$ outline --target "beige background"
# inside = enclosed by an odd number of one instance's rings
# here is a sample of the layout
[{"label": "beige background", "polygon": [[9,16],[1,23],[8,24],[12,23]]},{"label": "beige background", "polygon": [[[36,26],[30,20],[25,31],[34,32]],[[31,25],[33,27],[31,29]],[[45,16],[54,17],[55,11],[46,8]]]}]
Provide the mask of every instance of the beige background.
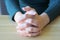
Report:
[{"label": "beige background", "polygon": [[60,17],[58,17],[52,22],[47,26],[45,27],[40,36],[34,37],[22,37],[18,35],[17,36],[16,29],[15,28],[16,24],[10,20],[9,21],[9,17],[7,16],[3,16],[5,15],[1,16],[0,14],[0,40],[60,40]]}]

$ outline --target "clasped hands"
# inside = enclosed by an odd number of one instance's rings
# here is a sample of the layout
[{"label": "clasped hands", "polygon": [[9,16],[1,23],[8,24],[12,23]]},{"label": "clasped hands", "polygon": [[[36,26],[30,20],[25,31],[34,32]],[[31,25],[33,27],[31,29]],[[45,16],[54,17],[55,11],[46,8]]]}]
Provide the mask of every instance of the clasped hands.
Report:
[{"label": "clasped hands", "polygon": [[41,15],[37,15],[39,14],[32,8],[28,6],[21,9],[24,11],[26,11],[26,13],[24,14],[20,13],[22,12],[17,12],[14,18],[17,24],[17,27],[16,28],[19,35],[24,36],[31,37],[32,36],[36,36],[40,34],[43,27],[41,26],[43,26],[42,23],[43,19],[39,16]]}]

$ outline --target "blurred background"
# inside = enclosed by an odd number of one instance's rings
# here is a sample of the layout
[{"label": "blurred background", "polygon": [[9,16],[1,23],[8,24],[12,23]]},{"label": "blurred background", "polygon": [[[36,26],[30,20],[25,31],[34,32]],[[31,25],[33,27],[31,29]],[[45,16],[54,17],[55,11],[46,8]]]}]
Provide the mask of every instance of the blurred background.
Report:
[{"label": "blurred background", "polygon": [[8,12],[7,12],[4,0],[0,0],[0,15],[8,15]]}]

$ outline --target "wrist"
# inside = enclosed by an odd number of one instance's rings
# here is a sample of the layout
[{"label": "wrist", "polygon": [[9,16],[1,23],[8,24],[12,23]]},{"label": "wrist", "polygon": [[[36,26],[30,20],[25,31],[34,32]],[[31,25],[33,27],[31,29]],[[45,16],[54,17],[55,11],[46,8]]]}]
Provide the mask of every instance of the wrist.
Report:
[{"label": "wrist", "polygon": [[50,21],[49,17],[48,16],[44,11],[40,16],[42,19],[44,26],[48,24]]}]

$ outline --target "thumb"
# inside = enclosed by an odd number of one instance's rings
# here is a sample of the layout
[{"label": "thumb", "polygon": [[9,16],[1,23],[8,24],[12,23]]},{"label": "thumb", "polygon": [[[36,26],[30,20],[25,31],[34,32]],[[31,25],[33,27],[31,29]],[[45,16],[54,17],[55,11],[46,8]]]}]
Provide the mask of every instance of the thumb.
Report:
[{"label": "thumb", "polygon": [[26,12],[25,14],[34,15],[38,14],[37,13],[34,9],[31,10]]},{"label": "thumb", "polygon": [[25,14],[27,18],[34,18],[39,15],[37,13],[33,8],[33,10],[27,11]]},{"label": "thumb", "polygon": [[34,8],[32,8],[28,6],[24,7],[23,6],[22,10],[27,12],[28,11],[32,10]]}]

